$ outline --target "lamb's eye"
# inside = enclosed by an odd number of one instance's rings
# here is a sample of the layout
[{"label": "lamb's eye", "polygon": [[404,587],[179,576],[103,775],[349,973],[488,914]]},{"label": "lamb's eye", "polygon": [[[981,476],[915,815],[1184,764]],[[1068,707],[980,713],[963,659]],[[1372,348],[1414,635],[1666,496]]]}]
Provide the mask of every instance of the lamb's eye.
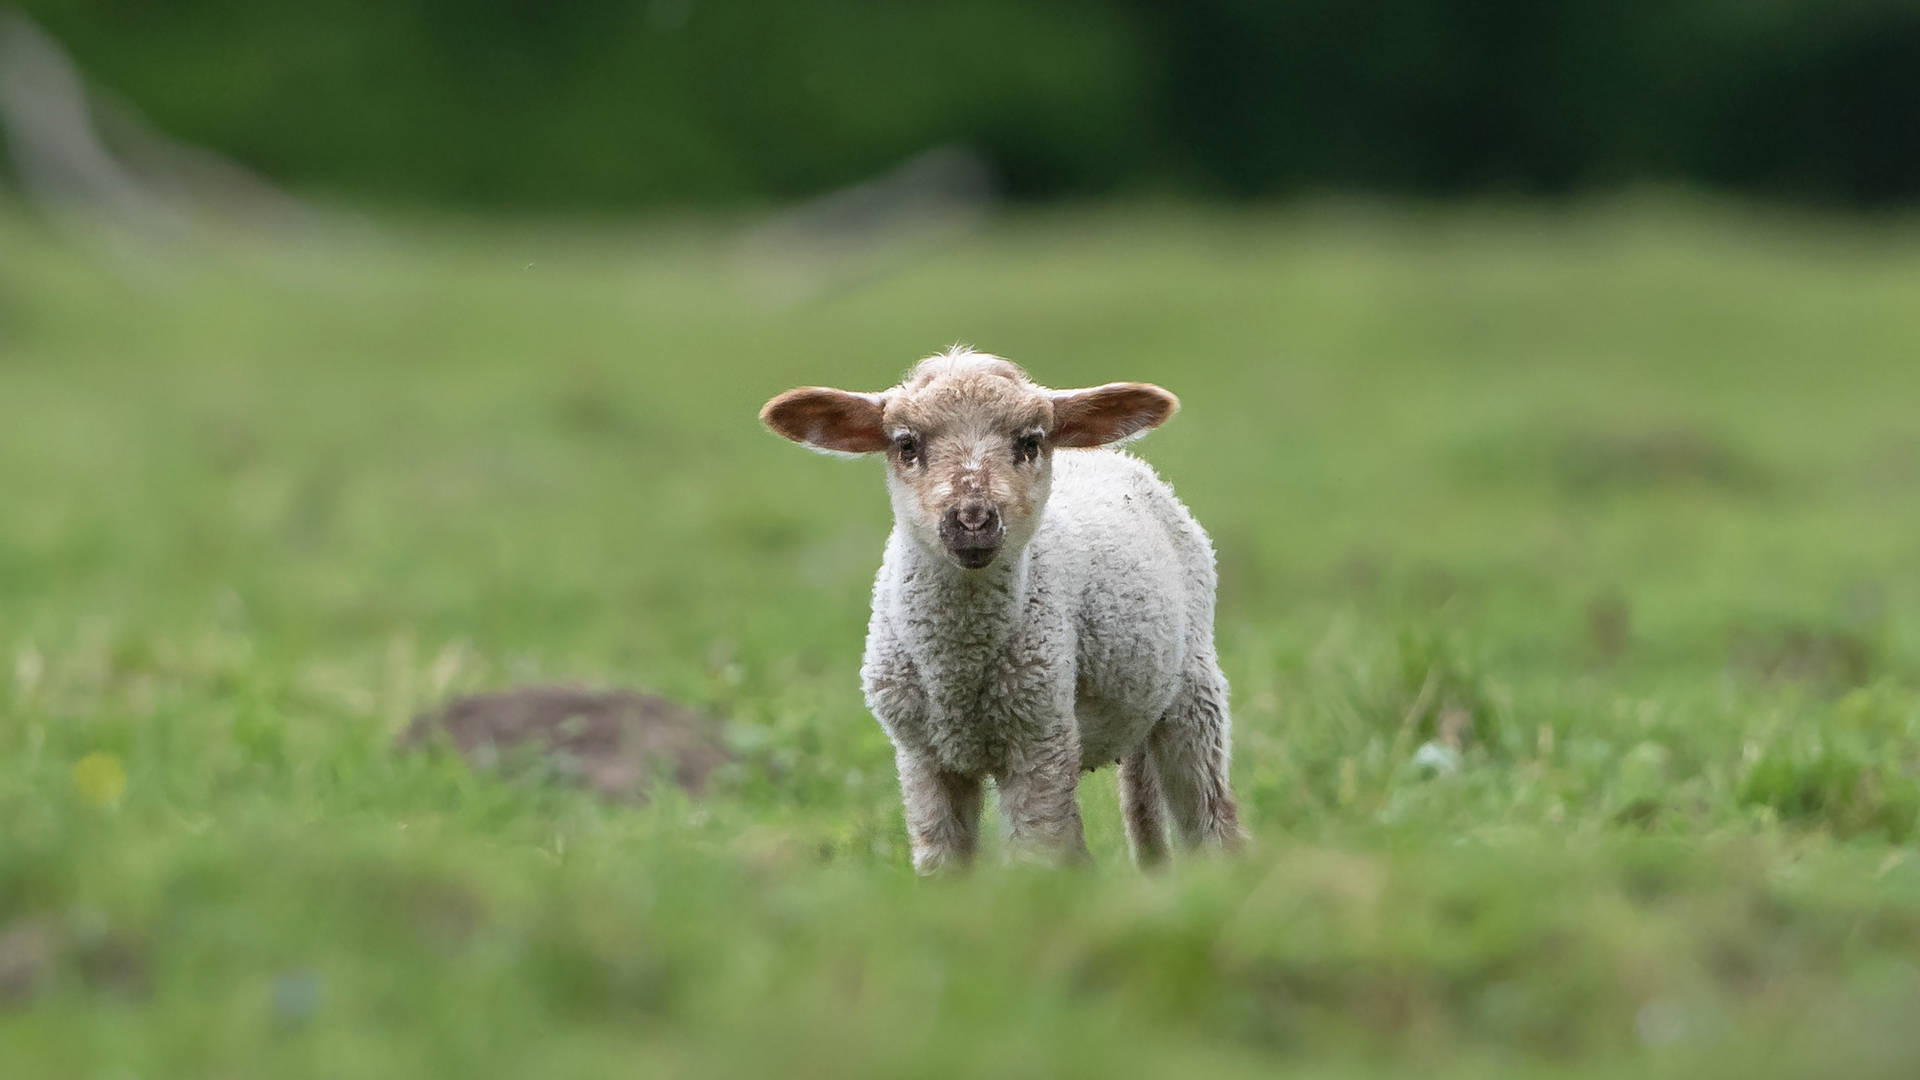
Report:
[{"label": "lamb's eye", "polygon": [[920,449],[917,439],[911,436],[901,436],[896,443],[896,447],[900,462],[906,465],[914,464],[918,460]]},{"label": "lamb's eye", "polygon": [[1020,438],[1016,444],[1016,456],[1019,461],[1030,462],[1037,460],[1043,443],[1039,434],[1029,434]]}]

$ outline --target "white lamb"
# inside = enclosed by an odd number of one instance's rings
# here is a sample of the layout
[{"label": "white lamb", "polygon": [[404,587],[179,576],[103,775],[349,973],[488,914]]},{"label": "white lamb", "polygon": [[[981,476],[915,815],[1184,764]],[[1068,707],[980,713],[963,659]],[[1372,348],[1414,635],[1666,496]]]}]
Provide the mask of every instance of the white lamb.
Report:
[{"label": "white lamb", "polygon": [[1121,382],[1071,392],[1045,389],[1007,360],[958,347],[920,362],[901,384],[878,394],[809,387],[789,391],[766,403],[761,419],[778,434],[829,453],[885,453],[895,522],[876,581],[862,675],[867,704],[894,743],[915,867],[924,873],[973,859],[985,778],[997,784],[1011,847],[1070,863],[1088,858],[1077,803],[1079,772],[1117,761],[1127,833],[1138,864],[1152,866],[1166,858],[1166,815],[1186,846],[1237,846],[1243,837],[1230,787],[1228,693],[1212,641],[1216,575],[1209,537],[1145,463],[1106,446],[1140,435],[1173,415],[1178,399],[1156,386]]}]

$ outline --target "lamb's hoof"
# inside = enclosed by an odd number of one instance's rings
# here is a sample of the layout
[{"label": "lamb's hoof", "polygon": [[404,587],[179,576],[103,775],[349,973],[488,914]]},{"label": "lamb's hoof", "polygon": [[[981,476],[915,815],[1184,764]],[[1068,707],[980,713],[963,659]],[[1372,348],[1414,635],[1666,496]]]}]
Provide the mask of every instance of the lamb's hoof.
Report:
[{"label": "lamb's hoof", "polygon": [[958,853],[941,851],[923,851],[915,854],[913,858],[914,871],[922,877],[956,876],[965,873],[971,868],[972,858]]},{"label": "lamb's hoof", "polygon": [[1084,843],[1052,846],[1028,843],[1011,845],[1008,852],[1009,861],[1014,865],[1039,867],[1053,869],[1091,868],[1095,863]]}]

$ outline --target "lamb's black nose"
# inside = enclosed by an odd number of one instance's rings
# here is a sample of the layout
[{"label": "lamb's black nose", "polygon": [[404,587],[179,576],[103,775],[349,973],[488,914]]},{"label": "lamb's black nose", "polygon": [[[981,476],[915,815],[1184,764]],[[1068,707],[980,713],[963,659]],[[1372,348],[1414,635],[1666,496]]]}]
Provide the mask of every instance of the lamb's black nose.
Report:
[{"label": "lamb's black nose", "polygon": [[950,528],[956,528],[971,533],[991,532],[997,530],[999,523],[999,514],[997,508],[987,502],[970,502],[949,510],[946,515]]}]

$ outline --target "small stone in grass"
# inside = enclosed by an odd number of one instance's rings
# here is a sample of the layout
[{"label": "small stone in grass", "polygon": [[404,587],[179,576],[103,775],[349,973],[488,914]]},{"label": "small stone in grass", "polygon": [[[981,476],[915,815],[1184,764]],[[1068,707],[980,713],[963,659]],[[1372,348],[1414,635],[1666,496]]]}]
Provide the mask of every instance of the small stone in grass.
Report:
[{"label": "small stone in grass", "polygon": [[275,977],[272,987],[272,1004],[275,1021],[284,1025],[300,1025],[308,1021],[318,1012],[324,1001],[325,985],[323,977],[317,972],[310,970],[296,970],[282,973]]},{"label": "small stone in grass", "polygon": [[1659,1047],[1674,1044],[1686,1036],[1689,1024],[1686,1010],[1677,1002],[1669,998],[1656,997],[1646,1002],[1637,1012],[1635,1018],[1635,1030],[1641,1042],[1649,1047]]},{"label": "small stone in grass", "polygon": [[1430,741],[1420,746],[1413,757],[1413,764],[1424,772],[1433,775],[1449,775],[1459,771],[1461,764],[1461,757],[1457,750],[1436,741]]}]

